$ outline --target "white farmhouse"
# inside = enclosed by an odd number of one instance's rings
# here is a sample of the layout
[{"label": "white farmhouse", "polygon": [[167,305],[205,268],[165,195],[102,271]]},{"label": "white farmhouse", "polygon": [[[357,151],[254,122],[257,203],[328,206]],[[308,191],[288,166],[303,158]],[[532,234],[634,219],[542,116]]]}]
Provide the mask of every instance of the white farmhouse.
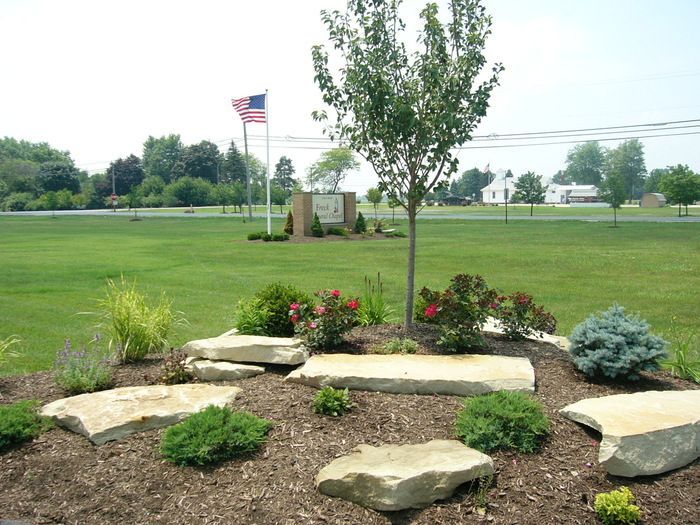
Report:
[{"label": "white farmhouse", "polygon": [[[547,187],[545,198],[545,204],[589,203],[598,201],[598,188],[593,185],[578,185],[574,183],[570,185],[563,185],[555,184],[550,182]],[[481,189],[482,202],[488,204],[503,204],[507,198],[509,203],[511,198],[515,191],[515,187],[516,177],[505,177],[505,172],[501,170],[495,174],[494,180],[488,185]]]}]

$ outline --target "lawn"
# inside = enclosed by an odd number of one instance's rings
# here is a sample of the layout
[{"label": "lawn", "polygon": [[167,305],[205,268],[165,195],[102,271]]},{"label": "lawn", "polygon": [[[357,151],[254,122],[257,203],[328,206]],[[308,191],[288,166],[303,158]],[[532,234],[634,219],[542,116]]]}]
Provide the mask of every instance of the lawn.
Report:
[{"label": "lawn", "polygon": [[[171,343],[178,346],[190,339],[216,335],[230,328],[236,302],[275,279],[291,283],[310,291],[325,287],[340,288],[345,293],[361,294],[364,275],[382,274],[386,297],[399,320],[403,312],[407,239],[302,243],[268,243],[244,241],[246,233],[264,229],[264,219],[244,223],[238,216],[225,219],[158,218],[130,221],[127,215],[112,216],[0,217],[2,268],[0,275],[0,339],[12,334],[21,337],[20,356],[0,367],[0,375],[49,369],[57,351],[68,337],[76,344],[84,343],[96,330],[97,317],[82,313],[95,311],[97,300],[104,296],[106,278],[133,277],[153,297],[163,290],[190,323],[175,328]],[[491,222],[437,219],[419,222],[416,285],[444,288],[452,275],[462,272],[482,274],[493,287],[530,292],[559,319],[559,333],[565,335],[589,314],[618,302],[646,318],[657,332],[667,331],[673,315],[686,331],[696,329],[700,300],[700,224],[626,223],[615,229],[607,223],[577,222]],[[281,229],[282,220],[275,220],[272,228]]]}]

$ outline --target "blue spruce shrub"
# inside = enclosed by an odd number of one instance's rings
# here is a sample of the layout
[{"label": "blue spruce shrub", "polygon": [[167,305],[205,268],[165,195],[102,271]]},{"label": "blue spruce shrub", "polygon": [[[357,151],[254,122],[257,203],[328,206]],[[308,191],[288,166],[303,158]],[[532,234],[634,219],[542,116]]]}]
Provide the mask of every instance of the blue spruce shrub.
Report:
[{"label": "blue spruce shrub", "polygon": [[613,379],[619,378],[630,380],[640,380],[639,371],[656,371],[660,369],[660,360],[666,357],[666,341],[659,337],[649,333],[649,323],[635,315],[625,315],[623,306],[615,305],[598,316],[593,315],[574,328],[570,340],[572,345],[570,350],[576,367],[590,377],[603,376]]}]

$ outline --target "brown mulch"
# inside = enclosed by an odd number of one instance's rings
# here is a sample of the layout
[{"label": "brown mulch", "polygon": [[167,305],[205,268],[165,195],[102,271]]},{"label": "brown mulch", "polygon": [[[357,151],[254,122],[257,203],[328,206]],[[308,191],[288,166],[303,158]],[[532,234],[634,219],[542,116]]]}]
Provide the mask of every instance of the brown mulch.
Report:
[{"label": "brown mulch", "polygon": [[[700,461],[663,475],[631,479],[610,476],[597,463],[599,434],[559,416],[557,410],[582,398],[645,390],[698,389],[698,385],[673,378],[664,372],[646,376],[640,382],[623,384],[590,382],[574,370],[566,353],[550,345],[530,341],[514,343],[493,335],[483,353],[529,357],[536,371],[537,397],[544,405],[552,422],[552,433],[539,453],[528,455],[509,452],[492,453],[497,471],[487,495],[488,511],[484,516],[475,510],[475,486],[464,485],[449,499],[420,510],[377,512],[321,494],[314,487],[314,475],[325,465],[360,444],[401,444],[453,438],[455,415],[462,405],[457,397],[353,392],[354,410],[339,419],[315,415],[311,408],[315,388],[282,382],[289,367],[269,367],[266,374],[234,383],[244,390],[234,405],[276,422],[266,445],[255,455],[208,468],[182,468],[163,461],[158,451],[163,429],[140,433],[98,447],[74,432],[56,428],[33,441],[0,454],[0,519],[21,520],[26,523],[105,524],[127,523],[208,524],[456,524],[469,523],[520,524],[598,524],[593,508],[595,494],[625,485],[632,489],[643,512],[644,524],[685,525],[700,522]],[[410,336],[419,342],[421,352],[436,353],[435,331],[422,325],[407,334],[397,325],[354,329],[343,350],[361,354],[391,337]],[[19,377],[0,377],[0,403],[32,398],[48,402],[65,396],[54,384],[48,372]],[[161,359],[152,357],[142,364],[116,367],[116,386],[146,384],[144,374],[156,375]]]}]

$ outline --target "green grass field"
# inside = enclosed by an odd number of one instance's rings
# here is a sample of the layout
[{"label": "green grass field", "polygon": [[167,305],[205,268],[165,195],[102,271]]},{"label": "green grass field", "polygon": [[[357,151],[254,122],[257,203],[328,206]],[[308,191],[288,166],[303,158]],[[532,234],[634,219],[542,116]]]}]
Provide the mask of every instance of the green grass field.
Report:
[{"label": "green grass field", "polygon": [[[361,294],[364,276],[382,275],[386,297],[399,321],[403,313],[407,247],[407,239],[301,243],[254,243],[244,240],[246,233],[265,229],[263,218],[244,224],[241,218],[150,218],[131,222],[128,216],[117,214],[113,216],[0,217],[0,339],[13,334],[21,337],[20,357],[8,361],[0,370],[0,374],[27,372],[50,368],[56,353],[67,337],[79,345],[96,332],[96,317],[78,312],[92,312],[105,292],[105,280],[123,275],[154,296],[164,290],[190,323],[176,328],[171,341],[176,347],[190,339],[214,336],[230,328],[235,303],[271,281],[282,280],[311,291],[326,287],[340,288],[345,293]],[[697,329],[700,307],[700,224],[626,223],[615,229],[607,223],[568,221],[512,223],[434,219],[419,222],[416,287],[444,288],[452,275],[462,272],[483,274],[490,285],[508,292],[518,290],[531,293],[558,317],[560,333],[566,335],[580,320],[617,302],[647,318],[657,332],[666,330],[673,315],[686,330]],[[283,221],[275,220],[273,227],[279,231]]]}]

